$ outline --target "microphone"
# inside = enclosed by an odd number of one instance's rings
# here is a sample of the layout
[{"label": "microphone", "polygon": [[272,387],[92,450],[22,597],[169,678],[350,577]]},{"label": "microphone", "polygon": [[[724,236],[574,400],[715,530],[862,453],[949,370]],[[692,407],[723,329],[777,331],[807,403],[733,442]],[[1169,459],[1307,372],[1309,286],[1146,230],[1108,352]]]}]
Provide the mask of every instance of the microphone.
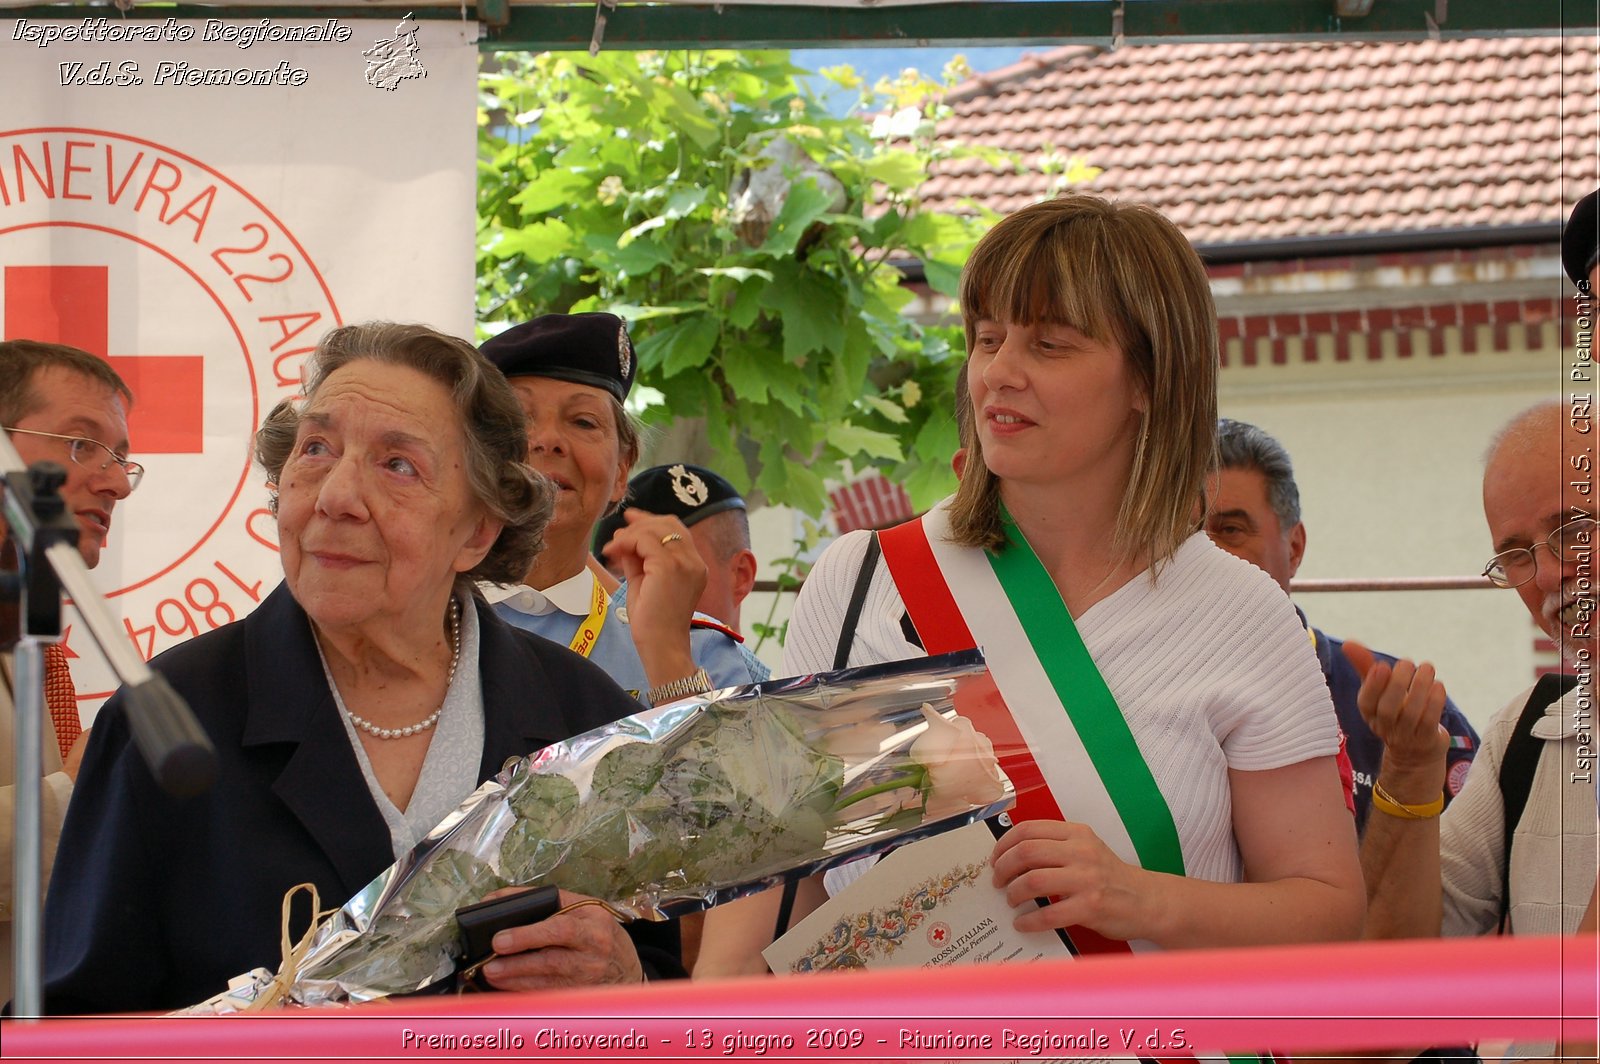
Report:
[{"label": "microphone", "polygon": [[122,693],[133,738],[158,785],[171,796],[182,798],[191,797],[207,791],[216,780],[218,765],[215,749],[185,702],[161,674],[152,671],[146,680],[124,688]]}]

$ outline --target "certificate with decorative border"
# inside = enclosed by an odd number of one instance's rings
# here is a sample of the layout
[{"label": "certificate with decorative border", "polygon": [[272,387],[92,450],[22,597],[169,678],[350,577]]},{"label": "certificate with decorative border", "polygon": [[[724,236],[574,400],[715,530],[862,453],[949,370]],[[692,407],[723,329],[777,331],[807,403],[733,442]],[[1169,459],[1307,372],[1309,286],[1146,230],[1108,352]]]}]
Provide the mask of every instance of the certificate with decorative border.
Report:
[{"label": "certificate with decorative border", "polygon": [[989,858],[996,840],[988,824],[981,821],[895,850],[762,952],[773,972],[785,973],[889,967],[918,967],[1023,961],[1072,956],[1067,940],[1056,931],[1020,933],[1011,926],[1017,911],[993,883]]}]

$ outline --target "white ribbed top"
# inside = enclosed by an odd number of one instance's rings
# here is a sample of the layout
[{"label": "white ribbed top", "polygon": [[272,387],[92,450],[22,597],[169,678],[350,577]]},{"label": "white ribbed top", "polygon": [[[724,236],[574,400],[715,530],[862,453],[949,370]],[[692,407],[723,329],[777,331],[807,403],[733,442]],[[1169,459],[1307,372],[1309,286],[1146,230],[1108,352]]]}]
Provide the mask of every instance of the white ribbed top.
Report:
[{"label": "white ribbed top", "polygon": [[[1267,770],[1338,752],[1337,719],[1314,650],[1287,596],[1264,572],[1216,547],[1199,532],[1183,543],[1156,582],[1141,574],[1075,619],[1081,637],[1128,721],[1129,728],[1171,810],[1190,877],[1238,882],[1243,872],[1232,832],[1228,770]],[[791,618],[785,650],[785,676],[831,670],[839,631],[870,533],[849,533],[828,548],[806,580]],[[906,607],[881,559],[870,585],[848,663],[849,667],[921,656],[924,651],[906,640],[900,623]],[[1051,751],[1033,751],[1042,763]]]}]

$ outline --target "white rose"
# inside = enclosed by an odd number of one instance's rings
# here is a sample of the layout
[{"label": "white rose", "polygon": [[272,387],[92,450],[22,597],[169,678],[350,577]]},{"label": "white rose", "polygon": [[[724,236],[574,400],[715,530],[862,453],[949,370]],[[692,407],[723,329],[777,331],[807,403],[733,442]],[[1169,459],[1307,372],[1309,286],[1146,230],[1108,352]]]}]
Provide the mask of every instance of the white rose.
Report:
[{"label": "white rose", "polygon": [[992,744],[986,735],[976,731],[969,719],[959,715],[947,719],[925,702],[921,708],[927,723],[927,731],[913,742],[909,755],[927,771],[929,782],[927,813],[929,819],[942,818],[999,800],[1005,794],[1005,777],[999,768]]}]

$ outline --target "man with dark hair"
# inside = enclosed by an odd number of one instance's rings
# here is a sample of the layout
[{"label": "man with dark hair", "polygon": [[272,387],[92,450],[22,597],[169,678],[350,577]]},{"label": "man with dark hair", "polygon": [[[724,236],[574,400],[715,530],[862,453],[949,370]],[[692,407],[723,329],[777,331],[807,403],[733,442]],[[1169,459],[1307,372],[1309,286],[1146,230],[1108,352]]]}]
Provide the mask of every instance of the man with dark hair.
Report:
[{"label": "man with dark hair", "polygon": [[[1218,546],[1266,571],[1288,592],[1305,553],[1307,537],[1300,511],[1300,500],[1290,457],[1279,441],[1256,426],[1223,418],[1218,423],[1219,472],[1206,524],[1207,532]],[[1354,790],[1358,831],[1365,829],[1371,806],[1372,785],[1381,764],[1383,745],[1363,720],[1355,700],[1362,678],[1341,653],[1343,642],[1307,625],[1333,699],[1354,773]],[[1454,703],[1446,704],[1444,722],[1451,734],[1446,789],[1447,800],[1460,790],[1477,748],[1477,734]],[[1394,662],[1393,656],[1378,654],[1380,660]]]},{"label": "man with dark hair", "polygon": [[[0,424],[24,462],[54,461],[68,472],[59,494],[79,525],[78,549],[89,567],[97,565],[116,502],[129,495],[143,474],[142,466],[128,460],[127,409],[132,405],[132,393],[107,362],[77,348],[24,340],[0,341]],[[54,729],[44,735],[41,863],[48,877],[65,811],[87,737],[77,715],[76,697],[62,648],[50,644],[45,652],[46,700]],[[10,654],[0,655],[0,913],[0,1002],[11,998],[12,950],[11,908],[14,783],[14,678]],[[6,568],[15,568],[14,551],[5,526],[0,526]],[[6,644],[17,634],[12,630],[4,634]]]},{"label": "man with dark hair", "polygon": [[128,447],[126,412],[133,402],[131,391],[105,360],[76,348],[24,340],[0,341],[0,425],[12,434],[12,442],[26,462],[54,460],[69,470],[62,494],[81,529],[79,548],[89,566],[97,564],[115,502],[127,496],[136,482],[142,466],[124,461]]}]

